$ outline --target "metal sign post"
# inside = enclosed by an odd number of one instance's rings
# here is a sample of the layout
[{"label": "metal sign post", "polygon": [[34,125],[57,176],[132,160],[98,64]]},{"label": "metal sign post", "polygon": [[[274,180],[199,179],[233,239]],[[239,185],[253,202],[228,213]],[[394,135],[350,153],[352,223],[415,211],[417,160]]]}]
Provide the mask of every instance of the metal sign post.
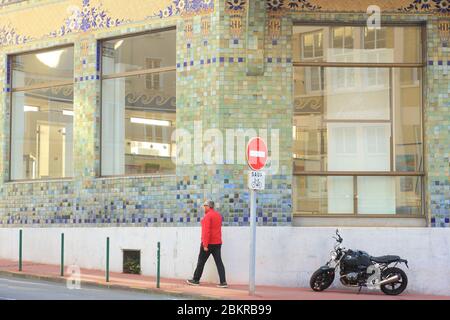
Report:
[{"label": "metal sign post", "polygon": [[258,171],[250,171],[248,179],[248,187],[250,190],[250,227],[251,231],[250,236],[250,252],[249,275],[249,293],[252,297],[255,293],[255,284],[256,256],[256,233],[257,217],[256,210],[257,206],[256,204],[257,190],[264,190],[265,186],[265,173]]},{"label": "metal sign post", "polygon": [[252,297],[255,293],[255,286],[256,254],[256,191],[252,189],[250,191],[250,226],[251,230],[250,249],[249,277],[249,293]]},{"label": "metal sign post", "polygon": [[260,171],[265,167],[267,160],[267,146],[264,140],[260,138],[255,138],[250,141],[247,147],[247,162],[252,171],[249,172],[248,181],[248,187],[250,190],[250,246],[249,269],[249,293],[251,296],[255,296],[256,284],[255,286],[256,278],[256,229],[257,223],[256,202],[257,190],[265,190],[265,173]]}]

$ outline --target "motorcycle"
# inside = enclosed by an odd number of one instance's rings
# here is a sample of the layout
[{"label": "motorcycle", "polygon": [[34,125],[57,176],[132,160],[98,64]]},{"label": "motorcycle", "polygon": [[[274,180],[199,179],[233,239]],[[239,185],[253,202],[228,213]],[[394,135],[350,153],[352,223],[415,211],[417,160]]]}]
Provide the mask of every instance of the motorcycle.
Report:
[{"label": "motorcycle", "polygon": [[315,291],[320,292],[325,290],[330,287],[334,280],[337,269],[339,268],[339,274],[341,283],[347,287],[359,287],[359,292],[364,286],[373,289],[380,289],[385,295],[399,295],[407,288],[408,280],[406,273],[396,265],[403,263],[408,267],[408,261],[394,255],[389,255],[378,257],[371,256],[366,252],[359,250],[353,250],[347,249],[342,246],[343,239],[336,229],[336,237],[332,237],[337,240],[329,261],[322,267],[313,273],[310,280],[310,287]]}]

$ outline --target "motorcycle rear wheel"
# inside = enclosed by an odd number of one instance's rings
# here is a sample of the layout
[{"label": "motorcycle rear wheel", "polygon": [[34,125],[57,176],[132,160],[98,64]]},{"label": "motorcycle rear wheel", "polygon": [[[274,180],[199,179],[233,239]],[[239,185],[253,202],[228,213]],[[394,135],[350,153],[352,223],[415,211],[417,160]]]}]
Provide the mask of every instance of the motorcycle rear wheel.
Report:
[{"label": "motorcycle rear wheel", "polygon": [[310,285],[311,289],[317,292],[320,292],[325,290],[330,287],[334,280],[334,273],[326,270],[324,270],[320,269],[313,273],[310,280]]},{"label": "motorcycle rear wheel", "polygon": [[400,277],[400,281],[390,284],[383,285],[380,287],[382,292],[387,295],[398,295],[402,293],[406,288],[408,283],[408,279],[406,274],[402,269],[394,267],[393,267],[385,269],[382,273],[382,278],[383,280],[396,275]]}]

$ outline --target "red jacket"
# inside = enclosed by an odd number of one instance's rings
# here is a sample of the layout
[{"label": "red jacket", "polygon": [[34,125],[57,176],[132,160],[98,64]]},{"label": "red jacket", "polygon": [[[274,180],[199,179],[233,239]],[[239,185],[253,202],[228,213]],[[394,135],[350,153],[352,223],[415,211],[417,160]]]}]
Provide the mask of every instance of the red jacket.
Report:
[{"label": "red jacket", "polygon": [[220,214],[212,209],[210,209],[205,215],[201,222],[202,230],[202,234],[201,239],[203,247],[208,247],[209,244],[222,244],[222,233],[221,229],[222,223],[222,218]]}]

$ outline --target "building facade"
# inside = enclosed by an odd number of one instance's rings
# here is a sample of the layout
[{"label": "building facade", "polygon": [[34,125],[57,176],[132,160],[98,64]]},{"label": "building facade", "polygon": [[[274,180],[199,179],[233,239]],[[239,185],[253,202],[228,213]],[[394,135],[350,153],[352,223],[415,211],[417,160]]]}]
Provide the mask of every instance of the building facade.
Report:
[{"label": "building facade", "polygon": [[[246,237],[241,228],[249,224],[249,196],[244,145],[254,135],[265,136],[270,148],[265,191],[258,193],[258,224],[285,238],[308,227],[330,233],[325,227],[354,227],[355,236],[365,228],[378,227],[379,236],[388,238],[401,229],[405,239],[418,239],[414,232],[446,242],[449,234],[436,229],[450,227],[450,81],[450,3],[445,0],[348,1],[302,0],[162,0],[158,1],[32,0],[0,2],[0,144],[0,219],[4,240],[13,237],[12,230],[25,227],[31,234],[44,230],[84,233],[121,227],[124,234],[187,232],[179,241],[185,242],[199,224],[203,199],[210,198],[217,202],[231,237]],[[286,284],[303,285],[308,274],[286,276]],[[173,269],[167,276],[186,275]],[[83,266],[98,267],[99,263],[84,262]],[[173,227],[164,231],[147,227]],[[14,255],[9,247],[2,255]],[[265,243],[275,240],[267,233]]]}]

